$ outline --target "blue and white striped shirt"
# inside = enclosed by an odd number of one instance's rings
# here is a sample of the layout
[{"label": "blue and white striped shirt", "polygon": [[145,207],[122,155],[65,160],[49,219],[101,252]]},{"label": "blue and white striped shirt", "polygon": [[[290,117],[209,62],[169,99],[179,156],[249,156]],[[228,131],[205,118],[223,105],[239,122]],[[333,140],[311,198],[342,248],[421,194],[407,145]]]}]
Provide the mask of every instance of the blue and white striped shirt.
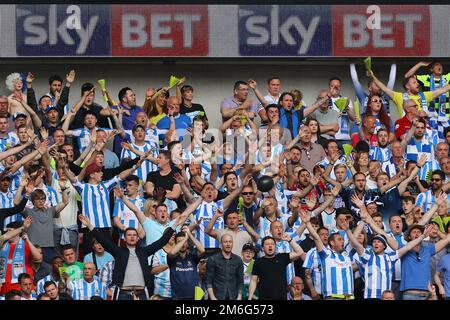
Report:
[{"label": "blue and white striped shirt", "polygon": [[[260,238],[259,242],[260,241],[265,237],[271,235],[270,230],[270,226],[272,222],[267,217],[260,217],[259,220],[259,224],[256,226],[255,231],[259,234]],[[285,231],[289,228],[288,223],[288,217],[285,215],[279,217],[278,216],[276,220],[281,222]]]},{"label": "blue and white striped shirt", "polygon": [[432,140],[430,139],[426,136],[424,136],[422,140],[418,140],[417,142],[413,136],[411,139],[406,148],[406,157],[408,160],[412,160],[417,161],[421,154],[426,154],[427,158],[427,162],[428,161],[434,160],[434,154],[435,146]]},{"label": "blue and white striped shirt", "polygon": [[383,291],[391,289],[392,278],[394,274],[394,263],[399,259],[397,251],[380,254],[375,254],[372,248],[367,248],[362,256],[360,256],[360,260],[364,268],[364,277],[365,285],[364,298],[369,299],[381,299],[382,293]]},{"label": "blue and white striped shirt", "polygon": [[57,281],[53,278],[52,274],[49,274],[37,282],[36,289],[37,287],[37,294],[45,293],[44,286],[47,281],[54,281],[58,287],[59,285],[59,281]]},{"label": "blue and white striped shirt", "polygon": [[113,130],[106,128],[98,128],[96,127],[92,129],[89,129],[85,127],[81,128],[72,130],[72,136],[75,137],[78,143],[80,149],[80,153],[82,153],[87,147],[90,143],[91,142],[91,138],[92,130],[99,130],[99,129],[103,130],[108,133],[108,132]]},{"label": "blue and white striped shirt", "polygon": [[389,146],[382,148],[378,146],[372,146],[371,145],[369,154],[370,160],[376,160],[382,163],[388,161],[391,157],[391,151]]},{"label": "blue and white striped shirt", "polygon": [[318,294],[322,294],[322,277],[321,272],[322,268],[321,261],[318,255],[317,249],[318,248],[314,247],[307,252],[303,265],[303,268],[310,269],[311,271],[311,276],[314,287]]},{"label": "blue and white striped shirt", "polygon": [[344,250],[342,253],[337,253],[330,249],[324,247],[322,251],[318,251],[318,254],[321,261],[322,269],[322,292],[324,297],[326,297],[337,294],[347,294],[352,295],[354,288],[354,280],[352,267],[352,263],[347,251]]},{"label": "blue and white striped shirt", "polygon": [[[396,175],[399,171],[404,169],[404,167],[400,168],[395,164],[393,158],[390,158],[389,160],[382,163],[382,171],[389,175],[391,178]],[[407,161],[405,158],[404,164],[406,164],[406,160]]]},{"label": "blue and white striped shirt", "polygon": [[14,132],[7,132],[5,137],[3,138],[0,137],[0,152],[3,152],[19,143],[19,140],[16,133]]},{"label": "blue and white striped shirt", "polygon": [[[196,237],[199,242],[206,248],[219,248],[219,241],[205,233],[205,229],[209,222],[216,212],[217,208],[223,211],[223,200],[216,201],[209,202],[203,201],[199,206],[193,213],[193,214],[197,222],[201,218],[203,218],[196,232]],[[214,225],[214,229],[224,229],[224,221],[222,217],[219,217],[216,221]]]},{"label": "blue and white striped shirt", "polygon": [[69,281],[67,286],[70,291],[71,295],[74,300],[89,300],[93,296],[98,296],[106,300],[106,287],[102,283],[97,280],[93,280],[93,281],[89,283],[83,279],[79,279],[77,280]]},{"label": "blue and white striped shirt", "polygon": [[[423,208],[424,212],[426,212],[434,206],[436,200],[432,190],[428,190],[428,191],[421,193],[417,196],[415,205]],[[447,194],[447,201],[450,201],[450,194]]]},{"label": "blue and white striped shirt", "polygon": [[[171,298],[172,294],[170,278],[170,269],[169,268],[159,273],[154,275],[154,294],[163,297],[167,298]],[[168,264],[167,259],[167,253],[162,249],[154,254],[152,261],[152,267],[155,267]]]},{"label": "blue and white striped shirt", "polygon": [[[14,207],[13,198],[14,200],[14,193],[10,191],[5,192],[7,193],[1,192],[0,193],[0,208],[10,208]],[[23,221],[23,216],[19,213],[5,218],[4,223],[4,227],[6,230],[6,227],[9,223],[17,221]]]},{"label": "blue and white striped shirt", "polygon": [[[142,164],[133,174],[137,175],[141,181],[146,181],[149,172],[157,171],[158,169],[157,165],[146,159]],[[156,158],[158,156],[159,150],[158,146],[147,142],[143,146],[139,146],[133,143],[130,145],[135,149],[141,151],[145,153],[153,148],[152,156]],[[122,149],[120,160],[127,158],[134,159],[138,157],[134,152],[124,149]]]},{"label": "blue and white striped shirt", "polygon": [[109,193],[120,180],[119,176],[117,176],[112,179],[95,185],[78,181],[74,185],[81,196],[82,210],[82,214],[88,217],[95,228],[111,228],[111,221],[109,205]]},{"label": "blue and white striped shirt", "polygon": [[[395,281],[400,281],[401,279],[401,259],[399,259],[395,261],[394,266],[394,272],[392,280]],[[391,232],[389,232],[388,235],[396,239],[399,245],[398,248],[399,249],[406,245],[408,243],[407,242],[404,238],[404,237],[403,233],[399,235],[395,235]],[[393,249],[388,246],[385,251],[385,253],[391,254],[389,253],[395,252]]]},{"label": "blue and white striped shirt", "polygon": [[[289,243],[285,241],[279,241],[281,242],[276,242],[276,253],[290,253],[292,252],[291,247]],[[286,273],[287,283],[291,283],[292,279],[295,277],[295,273],[294,264],[292,261],[291,263],[289,263],[286,269]]]},{"label": "blue and white striped shirt", "polygon": [[[120,223],[127,227],[131,227],[137,229],[139,225],[139,221],[133,212],[125,204],[122,199],[118,199],[115,204],[114,209],[113,217],[120,217]],[[133,199],[126,197],[131,202],[142,212],[144,211],[144,204],[145,200],[144,197],[138,197]],[[124,237],[124,232],[121,230],[119,231],[121,239],[125,238]]]}]

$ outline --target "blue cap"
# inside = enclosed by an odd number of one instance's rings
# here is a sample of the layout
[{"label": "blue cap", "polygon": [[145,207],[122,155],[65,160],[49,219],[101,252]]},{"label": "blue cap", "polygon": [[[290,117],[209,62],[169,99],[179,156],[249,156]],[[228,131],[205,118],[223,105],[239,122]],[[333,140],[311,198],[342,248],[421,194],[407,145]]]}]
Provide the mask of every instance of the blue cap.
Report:
[{"label": "blue cap", "polygon": [[18,112],[13,115],[13,120],[15,120],[19,117],[22,117],[27,118],[27,114],[22,112]]},{"label": "blue cap", "polygon": [[49,105],[45,110],[45,113],[47,113],[52,110],[54,110],[58,111],[57,107],[53,105]]}]

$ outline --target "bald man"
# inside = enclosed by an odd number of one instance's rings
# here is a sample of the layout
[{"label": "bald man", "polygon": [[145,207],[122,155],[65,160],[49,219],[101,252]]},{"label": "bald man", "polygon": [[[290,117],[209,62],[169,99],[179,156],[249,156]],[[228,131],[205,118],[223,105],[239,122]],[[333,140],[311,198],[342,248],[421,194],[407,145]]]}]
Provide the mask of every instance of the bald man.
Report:
[{"label": "bald man", "polygon": [[94,296],[99,297],[106,300],[106,288],[101,282],[97,280],[95,275],[97,271],[95,264],[91,262],[84,263],[83,272],[83,279],[74,280],[69,282],[67,286],[73,299],[76,300],[90,300]]},{"label": "bald man", "polygon": [[192,122],[189,116],[185,114],[180,114],[180,102],[178,98],[174,96],[172,96],[167,99],[168,115],[157,122],[157,126],[160,133],[165,133],[159,136],[165,145],[164,135],[170,128],[171,119],[175,121],[175,125],[179,139],[179,141],[183,141],[183,136],[188,135],[187,129],[192,127]]}]

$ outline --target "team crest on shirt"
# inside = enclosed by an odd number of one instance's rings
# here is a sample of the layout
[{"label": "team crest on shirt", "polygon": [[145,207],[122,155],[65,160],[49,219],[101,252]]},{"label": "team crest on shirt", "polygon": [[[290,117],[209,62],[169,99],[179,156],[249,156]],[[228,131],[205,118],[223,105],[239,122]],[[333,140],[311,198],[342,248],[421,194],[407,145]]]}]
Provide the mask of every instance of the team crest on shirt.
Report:
[{"label": "team crest on shirt", "polygon": [[12,193],[8,193],[7,196],[10,200],[11,199],[13,198],[13,194]]},{"label": "team crest on shirt", "polygon": [[103,192],[104,190],[103,186],[102,188],[101,186],[99,190]]}]

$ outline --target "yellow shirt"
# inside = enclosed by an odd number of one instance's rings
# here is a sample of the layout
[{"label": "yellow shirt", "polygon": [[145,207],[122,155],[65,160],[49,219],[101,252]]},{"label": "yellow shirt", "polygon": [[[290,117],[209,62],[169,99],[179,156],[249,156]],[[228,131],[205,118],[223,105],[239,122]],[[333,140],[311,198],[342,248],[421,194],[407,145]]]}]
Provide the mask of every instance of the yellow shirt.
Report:
[{"label": "yellow shirt", "polygon": [[158,122],[168,114],[165,113],[161,113],[163,114],[160,114],[151,118],[150,117],[150,121],[153,125],[157,125]]},{"label": "yellow shirt", "polygon": [[[400,119],[403,115],[403,93],[401,92],[394,92],[393,100],[397,107],[398,113]],[[417,104],[419,108],[418,110],[422,110],[422,104],[420,95],[408,95],[409,99],[414,100]],[[427,104],[428,105],[433,99],[433,92],[431,91],[427,91],[422,93],[424,94]]]}]

